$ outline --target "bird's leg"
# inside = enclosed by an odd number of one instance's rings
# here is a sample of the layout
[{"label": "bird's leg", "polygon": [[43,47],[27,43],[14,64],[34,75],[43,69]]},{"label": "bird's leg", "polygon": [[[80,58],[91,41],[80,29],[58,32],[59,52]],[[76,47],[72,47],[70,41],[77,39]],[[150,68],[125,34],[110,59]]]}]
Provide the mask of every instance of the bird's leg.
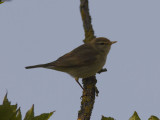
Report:
[{"label": "bird's leg", "polygon": [[83,90],[84,90],[84,89],[81,84],[80,84],[78,80],[79,80],[79,78],[75,78],[76,81]]}]

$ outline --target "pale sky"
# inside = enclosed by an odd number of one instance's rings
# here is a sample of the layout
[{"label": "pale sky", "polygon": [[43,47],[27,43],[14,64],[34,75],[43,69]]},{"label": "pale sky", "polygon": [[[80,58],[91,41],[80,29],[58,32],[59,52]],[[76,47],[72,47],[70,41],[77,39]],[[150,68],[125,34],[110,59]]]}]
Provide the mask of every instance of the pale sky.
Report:
[{"label": "pale sky", "polygon": [[[23,117],[32,104],[35,104],[35,115],[56,110],[56,111],[50,120],[76,120],[78,112],[80,108],[80,98],[82,94],[82,90],[74,80],[72,77],[65,73],[46,69],[40,69],[25,70],[25,66],[51,62],[55,60],[62,55],[70,51],[83,43],[84,33],[79,8],[80,0],[13,0],[11,1],[0,4],[0,101],[2,102],[7,89],[9,100],[14,104],[18,103],[21,108]],[[90,0],[90,10],[92,18],[92,22],[96,37],[106,37],[113,41],[119,41],[113,45],[107,59],[106,67],[108,71],[97,76],[98,81],[97,86],[100,92],[99,95],[96,99],[92,115],[91,120],[100,120],[102,115],[109,117],[110,116],[118,120],[126,120],[130,118],[134,111],[137,111],[142,120],[147,120],[151,115],[155,115],[160,118],[160,46],[159,48],[160,40],[160,0],[155,0]]]}]

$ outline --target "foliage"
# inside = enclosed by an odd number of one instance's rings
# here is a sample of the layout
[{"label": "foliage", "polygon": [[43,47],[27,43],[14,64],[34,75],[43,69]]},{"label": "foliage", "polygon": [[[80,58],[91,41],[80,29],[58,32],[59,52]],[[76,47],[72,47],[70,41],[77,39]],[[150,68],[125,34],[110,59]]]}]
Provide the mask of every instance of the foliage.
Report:
[{"label": "foliage", "polygon": [[101,120],[114,120],[116,119],[109,117],[105,117],[103,115]]},{"label": "foliage", "polygon": [[138,115],[136,111],[135,111],[133,115],[132,114],[132,118],[131,116],[129,120],[141,120]]},{"label": "foliage", "polygon": [[[141,120],[138,115],[136,111],[135,111],[133,115],[131,116],[129,120]],[[116,119],[109,117],[105,117],[103,115],[101,120],[114,120]],[[159,118],[155,116],[151,116],[148,120],[160,120]]]},{"label": "foliage", "polygon": [[152,115],[148,120],[159,120],[159,118],[155,116]]},{"label": "foliage", "polygon": [[11,1],[13,0],[0,0],[0,4],[2,4],[2,3]]},{"label": "foliage", "polygon": [[0,5],[1,4],[4,2],[0,1]]},{"label": "foliage", "polygon": [[[7,93],[4,98],[3,103],[4,104],[0,105],[0,120],[22,120],[22,117],[20,108],[17,109],[17,104],[15,105],[11,105],[11,103],[9,100],[8,102]],[[44,113],[38,116],[34,116],[34,106],[33,104],[30,110],[29,109],[25,116],[24,120],[47,120],[51,117],[54,112],[46,113]]]}]

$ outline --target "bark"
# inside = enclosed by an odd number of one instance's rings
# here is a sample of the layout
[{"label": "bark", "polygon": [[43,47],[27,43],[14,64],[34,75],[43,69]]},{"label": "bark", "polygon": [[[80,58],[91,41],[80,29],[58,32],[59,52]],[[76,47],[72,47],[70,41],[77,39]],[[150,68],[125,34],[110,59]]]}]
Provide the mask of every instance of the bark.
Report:
[{"label": "bark", "polygon": [[[84,88],[82,98],[81,96],[82,100],[81,103],[81,107],[78,113],[78,119],[76,120],[90,120],[91,115],[93,108],[95,100],[95,96],[97,92],[98,95],[98,89],[97,91],[96,85],[97,81],[95,76],[91,76],[91,77],[83,79],[82,78],[82,83]],[[88,4],[88,0],[80,0],[80,10],[83,23],[84,33],[85,31],[85,37],[84,42],[87,42],[93,39],[94,38],[95,38],[94,32],[91,22],[91,18],[89,12]]]},{"label": "bark", "polygon": [[94,32],[91,22],[91,18],[89,13],[88,0],[80,0],[80,11],[82,19],[84,31],[85,33],[85,37],[84,42],[87,42],[93,39],[94,38],[95,38]]}]

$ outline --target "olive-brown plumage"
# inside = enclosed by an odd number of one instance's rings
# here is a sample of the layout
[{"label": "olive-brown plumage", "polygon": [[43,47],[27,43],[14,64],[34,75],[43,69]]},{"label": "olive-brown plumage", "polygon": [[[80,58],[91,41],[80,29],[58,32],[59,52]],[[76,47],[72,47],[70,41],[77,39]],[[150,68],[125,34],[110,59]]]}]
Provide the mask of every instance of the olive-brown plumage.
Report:
[{"label": "olive-brown plumage", "polygon": [[65,72],[69,74],[74,77],[80,86],[83,87],[79,84],[78,79],[79,78],[86,78],[94,75],[99,71],[100,71],[105,64],[107,56],[110,50],[112,44],[116,43],[116,41],[113,41],[113,42],[106,38],[100,37],[101,38],[96,38],[87,43],[84,44],[76,48],[70,52],[62,56],[55,61],[46,64],[42,64],[31,66],[27,66],[26,69],[42,67],[42,68],[46,68],[60,71]]}]

